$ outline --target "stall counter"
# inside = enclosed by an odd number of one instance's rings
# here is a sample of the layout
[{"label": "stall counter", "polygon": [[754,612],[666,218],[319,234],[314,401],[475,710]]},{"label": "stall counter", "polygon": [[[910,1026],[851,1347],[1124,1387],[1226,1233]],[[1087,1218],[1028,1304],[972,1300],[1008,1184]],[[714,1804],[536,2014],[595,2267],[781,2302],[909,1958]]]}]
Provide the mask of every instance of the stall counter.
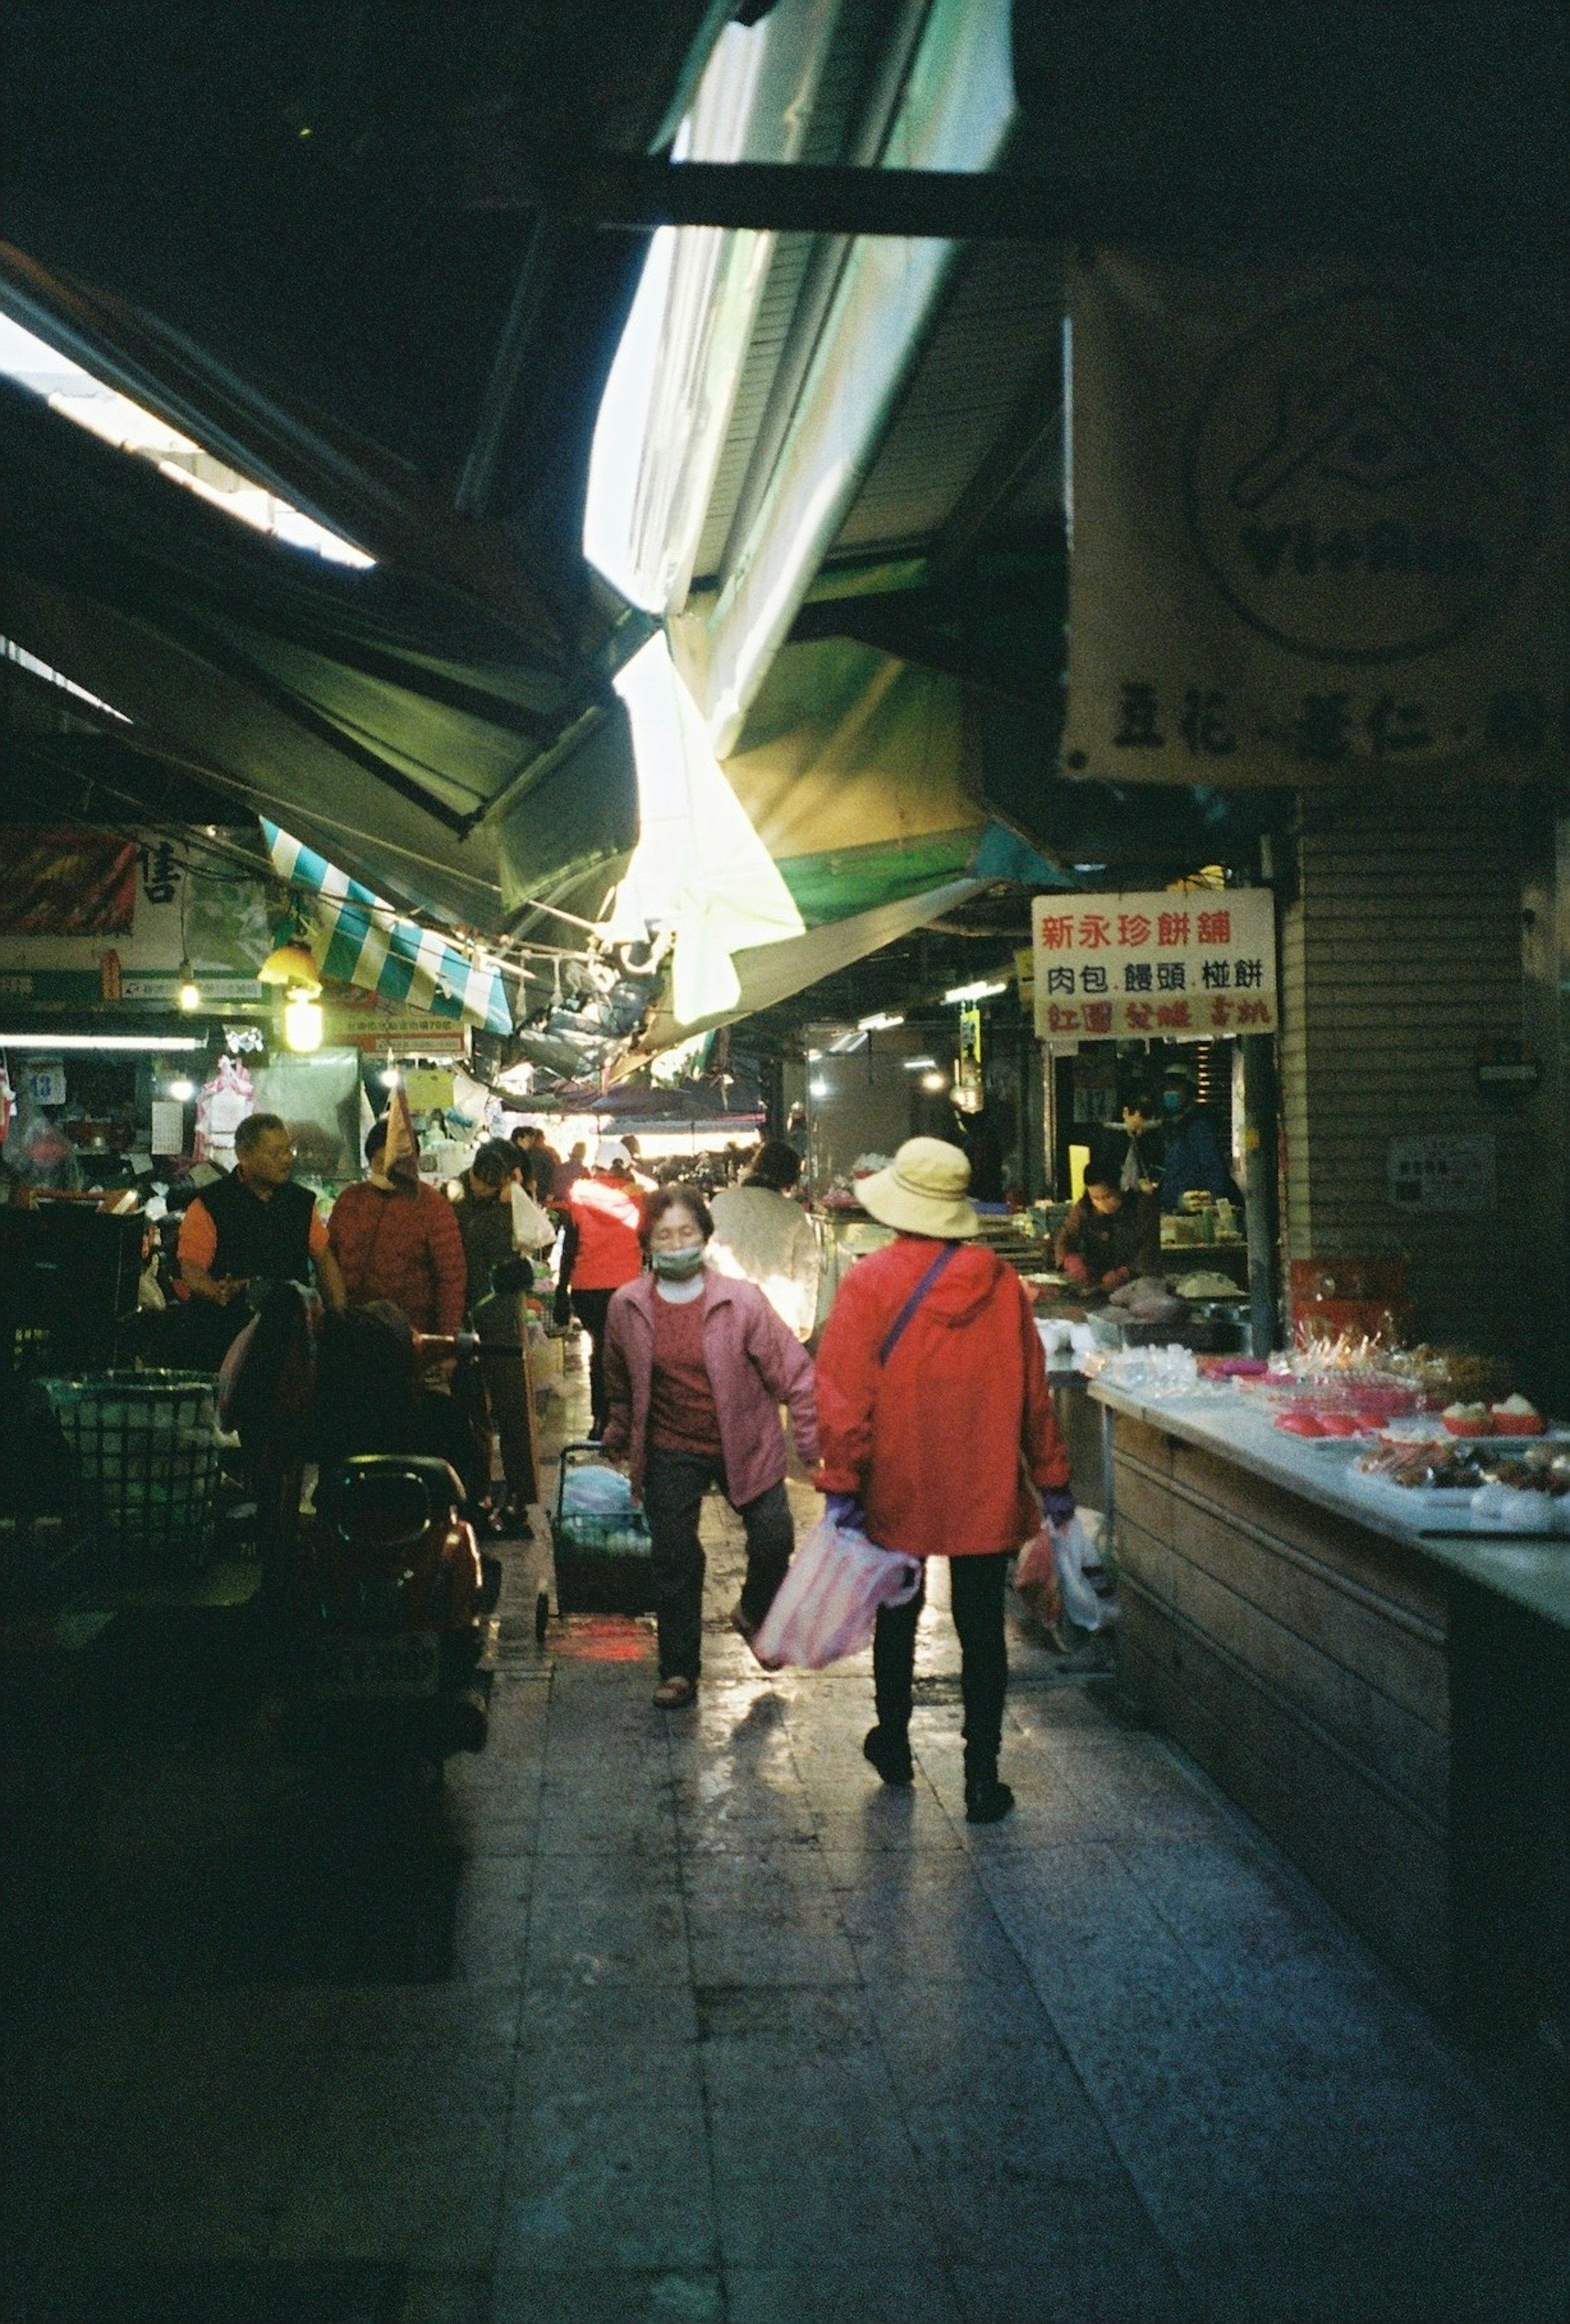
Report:
[{"label": "stall counter", "polygon": [[[1151,1429],[1222,1455],[1237,1467],[1390,1541],[1412,1545],[1440,1565],[1570,1632],[1570,1537],[1510,1535],[1472,1527],[1462,1492],[1455,1515],[1436,1515],[1427,1499],[1360,1478],[1353,1471],[1356,1444],[1338,1440],[1302,1441],[1277,1430],[1242,1391],[1230,1398],[1210,1396],[1144,1399],[1100,1381],[1091,1391],[1108,1414],[1121,1413]],[[1104,1433],[1104,1458],[1111,1439]]]},{"label": "stall counter", "polygon": [[1430,2004],[1486,2021],[1489,2033],[1570,2041],[1570,1539],[1436,1533],[1431,1511],[1401,1508],[1399,1489],[1370,1489],[1351,1475],[1351,1451],[1289,1439],[1245,1397],[1154,1397],[1097,1381],[1109,1511],[1123,1606],[1117,1685],[1136,1716],[1178,1740]]}]

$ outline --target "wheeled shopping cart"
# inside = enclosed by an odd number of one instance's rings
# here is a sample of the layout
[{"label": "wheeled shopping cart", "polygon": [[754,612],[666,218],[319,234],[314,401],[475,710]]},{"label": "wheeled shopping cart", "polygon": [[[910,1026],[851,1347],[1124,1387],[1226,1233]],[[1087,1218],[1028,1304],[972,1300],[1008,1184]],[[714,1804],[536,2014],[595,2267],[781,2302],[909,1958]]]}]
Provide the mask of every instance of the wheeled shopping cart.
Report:
[{"label": "wheeled shopping cart", "polygon": [[641,1510],[630,1506],[603,1513],[568,1506],[568,1477],[575,1466],[605,1461],[599,1444],[581,1441],[562,1448],[555,1507],[550,1518],[556,1576],[558,1610],[563,1614],[588,1611],[634,1614],[653,1611],[651,1544],[647,1523]]}]

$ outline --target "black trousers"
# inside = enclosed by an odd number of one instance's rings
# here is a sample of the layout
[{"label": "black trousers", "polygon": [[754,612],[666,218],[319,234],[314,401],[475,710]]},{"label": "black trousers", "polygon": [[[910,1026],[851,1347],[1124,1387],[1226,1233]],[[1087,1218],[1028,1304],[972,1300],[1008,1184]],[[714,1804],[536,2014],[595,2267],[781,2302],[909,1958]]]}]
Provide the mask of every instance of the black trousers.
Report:
[{"label": "black trousers", "polygon": [[[965,1771],[967,1778],[996,1774],[1008,1674],[1004,1619],[1004,1590],[1010,1553],[950,1558],[952,1610],[960,1644]],[[924,1582],[915,1599],[903,1607],[879,1609],[873,1646],[875,1700],[879,1727],[902,1736],[908,1729],[911,1712],[917,1624],[925,1597]]]},{"label": "black trousers", "polygon": [[608,1413],[604,1372],[604,1350],[608,1311],[613,1293],[610,1289],[573,1290],[570,1294],[573,1308],[590,1342],[590,1360],[589,1374],[592,1419],[591,1434],[597,1438],[601,1434]]},{"label": "black trousers", "polygon": [[[724,1471],[719,1461],[650,1447],[647,1457],[642,1497],[651,1538],[652,1573],[661,1678],[679,1676],[696,1681],[700,1674],[703,1591],[706,1560],[699,1540],[698,1526],[702,1499],[711,1484],[726,1492]],[[794,1545],[793,1526],[783,1481],[739,1509],[746,1533],[747,1572],[741,1596],[743,1615],[753,1624],[763,1619],[789,1566]]]}]

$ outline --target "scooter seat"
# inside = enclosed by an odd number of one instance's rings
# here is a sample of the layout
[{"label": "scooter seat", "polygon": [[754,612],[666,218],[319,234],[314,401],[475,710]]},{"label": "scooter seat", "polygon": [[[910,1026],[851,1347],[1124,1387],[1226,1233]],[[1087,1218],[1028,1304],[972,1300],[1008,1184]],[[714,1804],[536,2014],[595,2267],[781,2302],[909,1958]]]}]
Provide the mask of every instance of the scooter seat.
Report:
[{"label": "scooter seat", "polygon": [[462,1482],[448,1461],[427,1455],[366,1454],[355,1456],[323,1471],[317,1487],[317,1517],[348,1544],[387,1548],[415,1545],[435,1528],[456,1521],[464,1501]]}]

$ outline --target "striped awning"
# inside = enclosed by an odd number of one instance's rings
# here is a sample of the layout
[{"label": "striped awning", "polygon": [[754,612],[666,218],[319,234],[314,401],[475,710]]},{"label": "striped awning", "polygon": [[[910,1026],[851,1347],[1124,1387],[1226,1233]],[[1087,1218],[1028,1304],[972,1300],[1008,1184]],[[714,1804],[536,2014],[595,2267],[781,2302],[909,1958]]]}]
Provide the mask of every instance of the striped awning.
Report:
[{"label": "striped awning", "polygon": [[513,1031],[513,1019],[501,971],[442,936],[397,914],[392,907],[336,866],[271,822],[261,818],[261,826],[277,877],[313,899],[309,908],[313,944],[323,978],[364,986],[391,1001],[504,1035]]}]

